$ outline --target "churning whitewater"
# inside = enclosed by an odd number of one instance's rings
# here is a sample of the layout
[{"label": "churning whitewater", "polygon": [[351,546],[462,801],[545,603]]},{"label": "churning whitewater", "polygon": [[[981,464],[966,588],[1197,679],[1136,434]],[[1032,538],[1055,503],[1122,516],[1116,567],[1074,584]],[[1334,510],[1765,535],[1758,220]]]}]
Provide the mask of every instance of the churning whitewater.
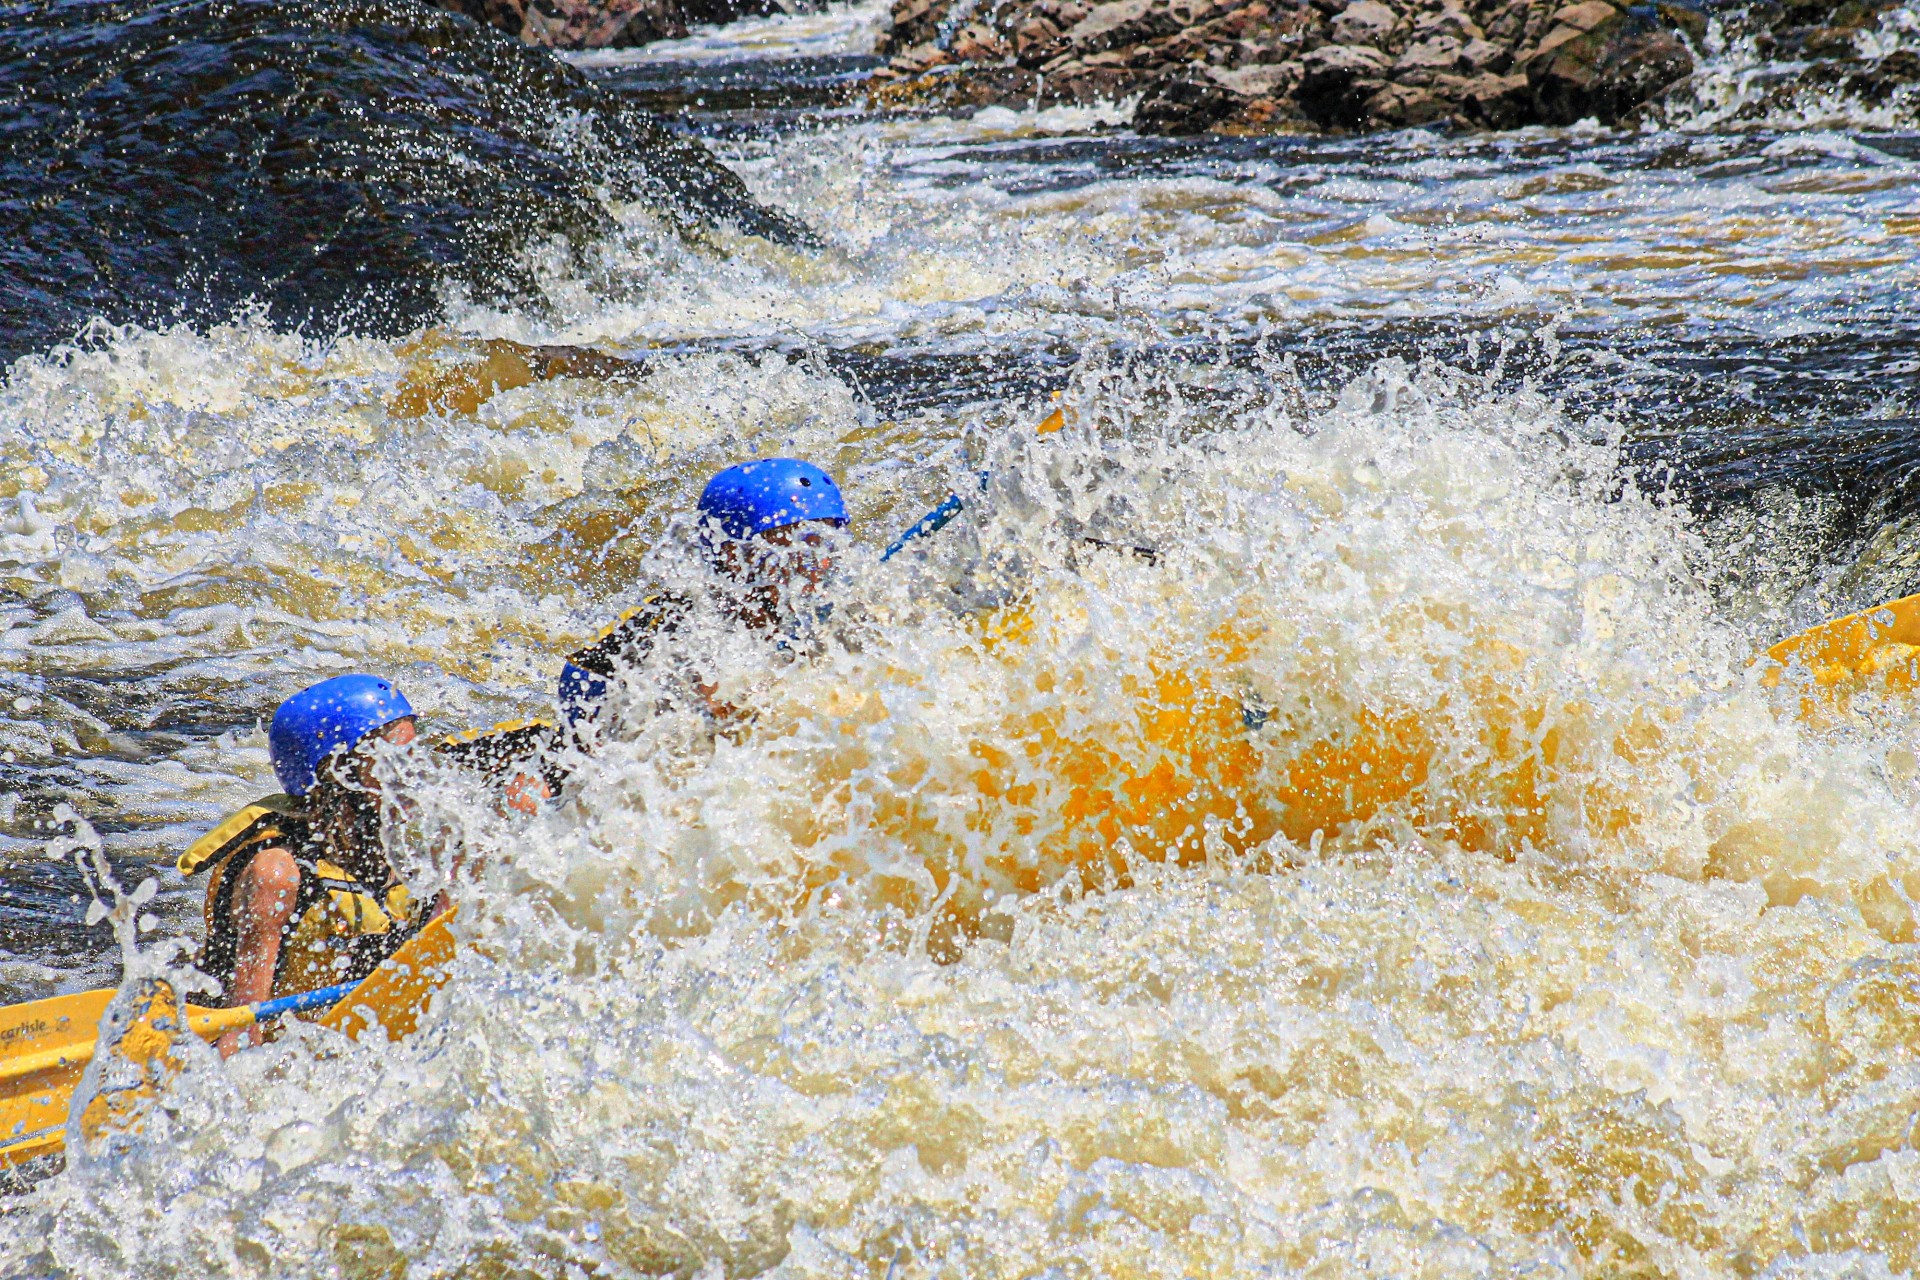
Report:
[{"label": "churning whitewater", "polygon": [[[658,697],[667,674],[644,663],[614,690],[609,740],[543,812],[505,815],[451,766],[392,753],[381,766],[417,800],[392,849],[416,895],[451,892],[460,947],[451,977],[410,1039],[357,1043],[302,1023],[225,1062],[197,1040],[134,1124],[70,1136],[65,1162],[0,1200],[0,1275],[269,1277],[1880,1276],[1920,1267],[1919,717],[1910,699],[1860,700],[1845,721],[1803,716],[1798,683],[1766,684],[1761,651],[1811,622],[1912,591],[1920,140],[1883,115],[1727,125],[1752,78],[1752,47],[1715,47],[1692,116],[1657,128],[1180,142],[1132,137],[1098,107],[891,117],[708,112],[701,127],[755,200],[807,233],[785,244],[722,226],[690,234],[655,202],[612,191],[589,233],[535,239],[515,264],[518,294],[437,280],[445,320],[390,337],[286,323],[264,298],[213,321],[106,323],[17,359],[0,390],[0,774],[6,788],[0,984],[10,1001],[166,976],[190,986],[202,892],[171,861],[218,817],[274,787],[262,725],[280,699],[329,674],[375,670],[403,683],[434,733],[553,713],[559,659],[652,588],[698,585],[689,511],[708,473],[766,453],[813,459],[839,477],[852,511],[823,623],[795,648],[717,629],[698,637],[725,699],[752,714],[725,730]],[[584,64],[601,72],[864,53],[885,15],[871,7],[755,22]],[[951,491],[966,514],[885,564],[880,549]]]}]

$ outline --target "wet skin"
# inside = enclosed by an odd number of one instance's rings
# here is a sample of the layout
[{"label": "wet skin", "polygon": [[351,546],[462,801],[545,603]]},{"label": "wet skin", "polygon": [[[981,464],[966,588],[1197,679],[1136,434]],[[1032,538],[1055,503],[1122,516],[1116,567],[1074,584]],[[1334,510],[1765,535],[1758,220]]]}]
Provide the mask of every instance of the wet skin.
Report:
[{"label": "wet skin", "polygon": [[[232,898],[237,934],[237,953],[233,979],[226,994],[230,1008],[271,998],[283,931],[296,905],[301,875],[291,850],[277,846],[259,851],[241,873]],[[353,789],[379,799],[383,788],[374,771],[374,753],[366,749],[378,741],[404,747],[419,736],[414,718],[406,717],[368,734],[350,754],[323,767],[331,769],[339,785],[327,788],[327,795],[340,798]],[[337,799],[325,813],[314,815],[330,850],[341,853],[340,861],[360,876],[366,858],[351,856],[364,851],[348,847],[354,818]],[[257,1026],[231,1030],[219,1038],[218,1049],[223,1057],[262,1041],[262,1029]]]}]

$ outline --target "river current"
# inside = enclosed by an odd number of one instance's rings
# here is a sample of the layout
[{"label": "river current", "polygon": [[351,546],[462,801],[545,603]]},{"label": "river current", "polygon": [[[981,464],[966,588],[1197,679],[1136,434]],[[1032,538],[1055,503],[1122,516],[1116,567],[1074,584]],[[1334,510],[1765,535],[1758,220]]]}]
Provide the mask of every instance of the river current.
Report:
[{"label": "river current", "polygon": [[[1920,131],[1900,111],[1813,100],[1752,119],[1767,67],[1737,44],[1715,44],[1697,104],[1660,128],[1322,138],[1139,139],[1101,108],[874,117],[843,98],[885,17],[871,6],[749,22],[578,64],[610,91],[675,116],[821,246],[674,232],[648,204],[618,202],[590,245],[535,244],[520,263],[534,294],[509,303],[442,286],[445,321],[392,339],[293,327],[241,306],[222,321],[95,326],[14,361],[0,390],[0,995],[22,1000],[179,966],[199,933],[200,887],[170,869],[185,843],[273,784],[261,725],[282,696],[348,669],[391,674],[437,732],[551,713],[558,659],[658,583],[698,574],[679,548],[703,476],[747,455],[798,454],[839,476],[854,514],[829,627],[802,658],[715,633],[710,661],[752,722],[730,733],[640,703],[561,806],[509,821],[446,770],[411,778],[446,838],[399,852],[416,887],[453,886],[463,944],[455,979],[408,1042],[349,1046],[304,1027],[226,1064],[196,1052],[139,1132],[101,1138],[0,1204],[0,1273],[9,1276],[1879,1276],[1920,1266],[1919,715],[1903,703],[1812,726],[1751,665],[1768,644],[1818,620],[1920,589]],[[1329,752],[1385,742],[1394,777],[1313,790]],[[968,514],[884,566],[879,548],[952,490]],[[551,345],[603,352],[586,376],[530,377]],[[101,846],[118,889],[79,875],[74,841]],[[125,893],[120,944],[89,906]],[[1920,29],[1919,10],[1883,22],[1883,45]]]}]

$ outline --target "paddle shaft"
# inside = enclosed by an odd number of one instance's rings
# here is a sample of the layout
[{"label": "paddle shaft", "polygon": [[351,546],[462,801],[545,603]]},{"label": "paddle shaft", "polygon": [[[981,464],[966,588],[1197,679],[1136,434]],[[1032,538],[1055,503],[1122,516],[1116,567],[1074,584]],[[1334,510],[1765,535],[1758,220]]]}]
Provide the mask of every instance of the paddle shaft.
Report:
[{"label": "paddle shaft", "polygon": [[[897,538],[882,554],[881,563],[888,561],[913,540],[936,532],[948,523],[964,509],[964,502],[957,493],[952,493],[935,508],[924,515]],[[1037,435],[1046,435],[1060,430],[1066,424],[1065,407],[1057,407],[1034,428]],[[980,474],[980,487],[984,491],[988,481],[988,473]]]},{"label": "paddle shaft", "polygon": [[958,494],[950,494],[941,504],[924,515],[897,538],[882,554],[881,563],[888,561],[913,540],[934,533],[947,524],[963,510],[964,505]]},{"label": "paddle shaft", "polygon": [[[278,1017],[332,1005],[349,995],[357,983],[344,983],[338,985],[233,1008],[190,1013],[187,1018],[188,1028],[207,1039],[213,1039],[229,1030],[246,1027]],[[89,1062],[97,1050],[97,1039],[0,1060],[0,1083],[12,1082],[51,1069],[75,1066]]]},{"label": "paddle shaft", "polygon": [[[913,541],[938,531],[960,514],[966,504],[957,493],[950,493],[947,498],[908,528],[885,549],[880,559],[883,564],[892,558]],[[1100,548],[1126,551],[1151,563],[1157,563],[1159,553],[1153,548],[1116,544],[1094,537],[1083,537],[1081,541]],[[1066,421],[1065,407],[1056,407],[1035,429],[1037,435],[1047,435],[1062,429]],[[984,471],[980,476],[980,487],[984,491],[990,477]]]}]

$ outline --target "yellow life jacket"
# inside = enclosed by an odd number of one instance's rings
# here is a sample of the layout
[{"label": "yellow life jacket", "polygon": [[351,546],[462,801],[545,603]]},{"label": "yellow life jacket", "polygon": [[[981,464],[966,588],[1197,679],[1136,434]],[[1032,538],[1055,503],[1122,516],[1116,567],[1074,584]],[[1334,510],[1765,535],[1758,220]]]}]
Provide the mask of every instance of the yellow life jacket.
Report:
[{"label": "yellow life jacket", "polygon": [[422,922],[422,912],[398,881],[378,891],[355,879],[348,871],[318,854],[311,823],[294,798],[276,794],[251,804],[224,820],[181,854],[176,866],[185,877],[207,869],[206,934],[197,967],[230,989],[237,961],[238,930],[233,918],[233,892],[243,870],[259,852],[274,846],[288,849],[301,875],[294,908],[283,928],[272,994],[279,997],[363,978],[410,937]]}]

